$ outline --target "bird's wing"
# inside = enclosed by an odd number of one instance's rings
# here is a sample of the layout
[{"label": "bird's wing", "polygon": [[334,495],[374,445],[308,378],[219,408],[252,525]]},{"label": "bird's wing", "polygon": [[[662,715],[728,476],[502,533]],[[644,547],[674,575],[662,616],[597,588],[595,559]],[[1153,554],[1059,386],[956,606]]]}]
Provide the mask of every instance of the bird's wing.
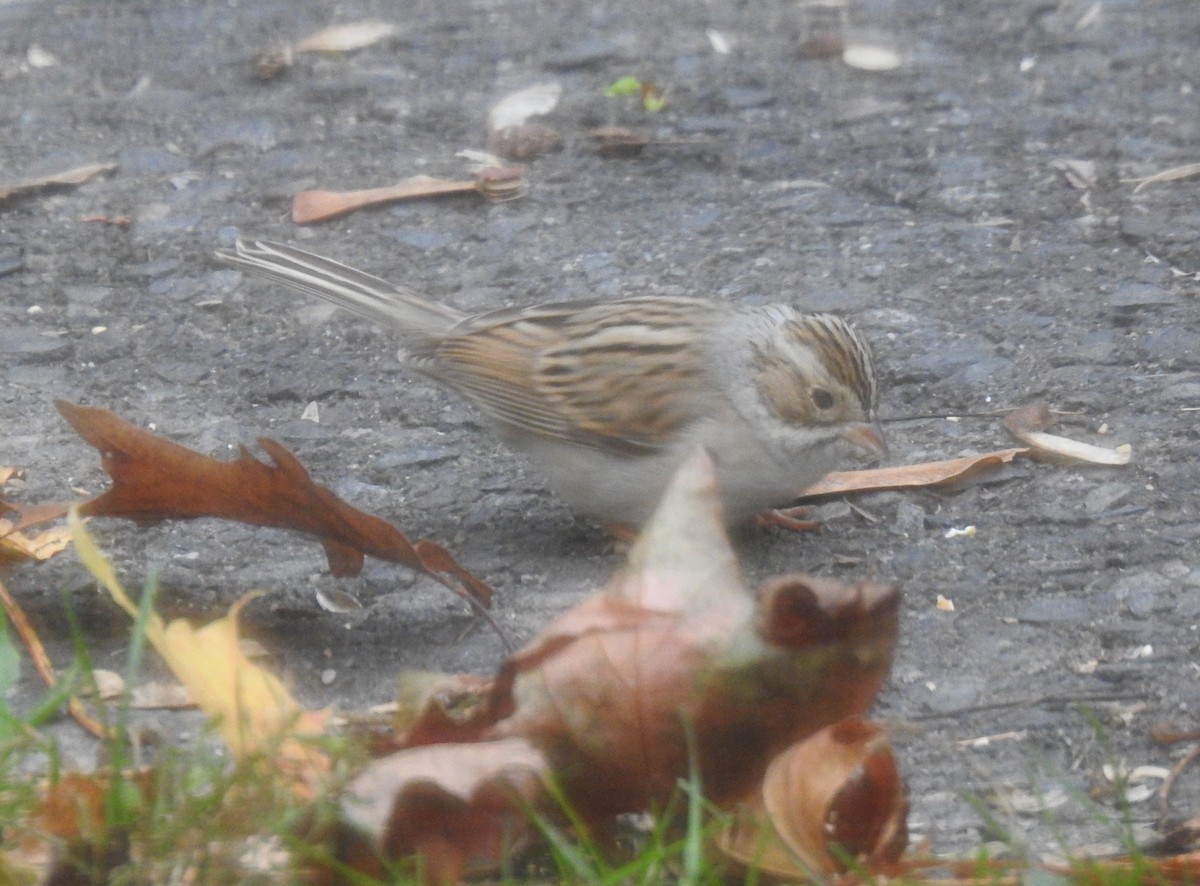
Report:
[{"label": "bird's wing", "polygon": [[697,331],[697,303],[692,300],[655,298],[602,303],[553,305],[484,314],[459,325],[427,352],[413,355],[416,364],[460,392],[495,420],[516,429],[620,454],[651,454],[664,448],[697,414],[711,391]]}]

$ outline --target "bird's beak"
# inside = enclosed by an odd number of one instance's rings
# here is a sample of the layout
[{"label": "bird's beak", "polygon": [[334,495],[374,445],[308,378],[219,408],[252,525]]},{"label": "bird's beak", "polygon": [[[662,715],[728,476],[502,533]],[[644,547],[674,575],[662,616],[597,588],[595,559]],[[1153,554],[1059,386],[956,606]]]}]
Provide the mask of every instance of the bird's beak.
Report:
[{"label": "bird's beak", "polygon": [[882,431],[877,422],[860,422],[850,424],[843,430],[842,437],[854,447],[875,458],[884,458],[888,453],[888,448]]}]

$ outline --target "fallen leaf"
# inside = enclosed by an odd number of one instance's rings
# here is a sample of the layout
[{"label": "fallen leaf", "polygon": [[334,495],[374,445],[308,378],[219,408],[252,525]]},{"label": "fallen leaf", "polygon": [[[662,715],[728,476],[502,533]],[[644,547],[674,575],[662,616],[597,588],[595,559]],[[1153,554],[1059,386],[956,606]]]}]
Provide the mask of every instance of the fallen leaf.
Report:
[{"label": "fallen leaf", "polygon": [[1045,457],[1051,459],[1100,465],[1119,466],[1127,465],[1132,459],[1132,448],[1130,444],[1122,444],[1112,448],[1101,447],[1057,435],[1040,432],[1030,432],[1020,436],[1019,439],[1031,446],[1030,453],[1033,457]]},{"label": "fallen leaf", "polygon": [[388,858],[419,856],[425,881],[436,884],[459,883],[469,872],[494,870],[504,859],[512,856],[528,836],[527,809],[544,802],[548,769],[541,752],[519,737],[494,741],[468,744],[443,744],[412,748],[379,761],[349,784],[342,806],[345,821]]},{"label": "fallen leaf", "polygon": [[852,587],[804,576],[784,576],[754,594],[743,583],[724,529],[711,461],[705,454],[686,463],[628,557],[628,565],[601,591],[555,621],[535,641],[507,661],[497,680],[497,695],[503,700],[510,682],[512,714],[487,731],[489,736],[522,736],[543,748],[576,810],[602,816],[665,803],[689,768],[688,729],[694,734],[706,796],[719,802],[738,796],[756,782],[773,754],[800,737],[869,706],[888,667],[894,643],[897,595],[877,584]]},{"label": "fallen leaf", "polygon": [[[0,518],[0,568],[24,561],[44,561],[66,549],[70,544],[70,533],[63,527],[53,527],[35,535],[29,535],[17,529],[17,524],[5,518]],[[0,503],[0,512],[4,504]]]},{"label": "fallen leaf", "polygon": [[1126,444],[1113,448],[1101,447],[1053,434],[1045,433],[1045,428],[1052,427],[1054,420],[1049,408],[1042,404],[1035,404],[1012,411],[1003,421],[1005,428],[1017,439],[1031,448],[1030,456],[1041,457],[1094,464],[1116,466],[1128,464],[1132,455],[1132,447]]},{"label": "fallen leaf", "polygon": [[534,117],[548,114],[558,105],[562,92],[561,83],[549,82],[534,85],[508,94],[496,102],[489,111],[487,125],[489,133],[522,125]]},{"label": "fallen leaf", "polygon": [[602,126],[589,130],[586,134],[593,144],[596,151],[602,156],[615,157],[632,157],[640,155],[646,146],[653,142],[650,138],[627,128],[618,126]]},{"label": "fallen leaf", "polygon": [[1061,159],[1050,162],[1050,167],[1062,173],[1070,185],[1078,190],[1088,190],[1094,188],[1097,182],[1096,165],[1095,161],[1074,159]]},{"label": "fallen leaf", "polygon": [[96,177],[116,169],[118,164],[114,163],[97,163],[80,166],[60,172],[38,177],[7,183],[0,183],[0,203],[12,197],[30,193],[47,187],[64,187],[75,186],[86,183]]},{"label": "fallen leaf", "polygon": [[444,548],[427,540],[411,543],[394,525],[347,505],[327,488],[315,483],[295,456],[281,444],[263,437],[258,442],[272,460],[272,466],[257,460],[244,447],[234,462],[220,462],[133,426],[109,411],[56,401],[56,406],[84,440],[101,452],[102,466],[114,481],[111,490],[80,505],[82,515],[120,517],[141,522],[212,517],[303,532],[320,538],[334,576],[356,575],[361,569],[365,555],[403,564],[426,574],[462,596],[483,606],[490,602],[491,588],[462,568]]},{"label": "fallen leaf", "polygon": [[851,870],[868,876],[888,871],[901,857],[907,844],[907,794],[892,751],[881,727],[860,719],[849,719],[826,728],[775,757],[768,769],[758,798],[738,808],[734,822],[717,837],[720,850],[747,867],[787,881],[841,873]]},{"label": "fallen leaf", "polygon": [[1027,448],[1013,448],[942,461],[867,470],[831,473],[799,493],[800,498],[810,498],[859,492],[947,485],[964,482],[999,466],[1013,461],[1017,456],[1028,454]]},{"label": "fallen leaf", "polygon": [[[329,717],[328,712],[310,712],[300,707],[277,677],[244,657],[239,644],[238,617],[243,607],[260,594],[246,595],[233,606],[228,615],[197,629],[181,618],[165,624],[154,611],[144,620],[144,633],[201,710],[214,722],[227,746],[237,759],[261,754],[276,771],[294,779],[297,790],[309,796],[329,769],[329,759],[303,738],[322,735]],[[83,525],[77,508],[67,517],[81,562],[132,619],[139,619],[139,609],[123,589],[113,569]]]},{"label": "fallen leaf", "polygon": [[874,44],[852,43],[845,46],[842,52],[842,61],[849,67],[859,70],[873,72],[884,72],[893,70],[900,67],[903,60],[899,53],[888,47]]},{"label": "fallen leaf", "polygon": [[365,48],[397,34],[400,29],[394,24],[383,22],[360,22],[327,27],[301,40],[294,47],[294,52],[307,52],[340,53]]},{"label": "fallen leaf", "polygon": [[[361,807],[353,813],[355,825],[386,855],[406,847],[391,824],[400,813],[411,817],[406,790],[421,781],[421,760],[435,761],[437,769],[426,777],[440,799],[443,780],[479,752],[484,771],[496,771],[489,759],[501,748],[519,748],[524,762],[504,769],[520,779],[522,800],[537,796],[540,809],[549,800],[535,788],[550,778],[569,808],[584,821],[599,823],[620,812],[662,808],[691,771],[698,774],[707,797],[722,804],[738,800],[759,783],[771,759],[788,745],[846,717],[861,715],[872,701],[889,668],[897,637],[898,595],[888,587],[866,583],[855,586],[799,575],[777,577],[756,594],[744,585],[727,536],[711,457],[700,451],[680,468],[655,514],[632,549],[627,564],[604,589],[554,621],[535,640],[507,660],[491,685],[469,686],[431,700],[403,728],[407,748],[370,764],[356,782]],[[449,817],[438,834],[423,831],[420,854],[450,852],[449,859],[427,858],[425,862],[456,877],[467,861],[454,844],[465,821]],[[444,755],[417,756],[414,751],[435,743],[450,744]],[[437,682],[422,681],[426,699]]]},{"label": "fallen leaf", "polygon": [[1133,192],[1136,193],[1148,185],[1194,177],[1200,175],[1200,163],[1190,163],[1166,169],[1141,179],[1131,180],[1138,182]]},{"label": "fallen leaf", "polygon": [[298,224],[308,224],[327,220],[364,208],[405,200],[451,195],[477,193],[494,202],[502,202],[523,196],[527,189],[524,179],[524,170],[519,167],[492,167],[479,173],[471,180],[450,181],[422,175],[411,177],[391,186],[346,192],[315,190],[301,192],[293,197],[292,220]]}]

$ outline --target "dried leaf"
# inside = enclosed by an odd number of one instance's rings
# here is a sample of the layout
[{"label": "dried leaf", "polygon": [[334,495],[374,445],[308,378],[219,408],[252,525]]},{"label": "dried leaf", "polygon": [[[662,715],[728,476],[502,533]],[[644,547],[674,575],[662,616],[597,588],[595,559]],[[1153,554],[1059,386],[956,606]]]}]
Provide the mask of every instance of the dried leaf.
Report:
[{"label": "dried leaf", "polygon": [[83,184],[98,176],[117,169],[117,163],[96,163],[76,167],[65,171],[9,183],[0,183],[0,203],[14,196],[22,195],[48,187],[65,187]]},{"label": "dried leaf", "polygon": [[682,467],[630,556],[628,565],[605,589],[551,624],[535,641],[508,661],[497,680],[497,708],[501,708],[510,682],[513,714],[488,731],[487,736],[522,736],[544,750],[574,807],[584,815],[603,816],[665,802],[689,770],[688,727],[693,731],[706,795],[719,802],[739,795],[759,779],[771,756],[791,742],[845,716],[861,713],[872,700],[888,668],[895,641],[897,597],[890,589],[874,585],[847,586],[797,575],[777,579],[756,595],[743,585],[724,528],[711,460],[701,453]]},{"label": "dried leaf", "polygon": [[1096,163],[1090,160],[1068,159],[1060,159],[1051,162],[1050,167],[1063,173],[1069,184],[1078,190],[1089,190],[1095,187],[1097,181],[1096,170]]},{"label": "dried leaf", "polygon": [[530,743],[518,738],[472,744],[446,744],[412,748],[374,763],[349,785],[343,808],[343,817],[387,857],[419,856],[422,870],[429,883],[459,883],[467,873],[496,869],[527,837],[525,810],[544,800],[547,768],[544,758]]},{"label": "dried leaf", "polygon": [[421,708],[415,719],[404,716],[407,749],[371,764],[351,788],[365,803],[365,811],[346,811],[377,848],[389,855],[417,851],[443,883],[463,875],[471,859],[496,859],[497,821],[509,822],[525,804],[546,805],[543,783],[549,777],[584,822],[665,804],[697,761],[707,797],[723,803],[741,798],[760,781],[772,757],[793,742],[846,717],[860,715],[872,701],[889,667],[897,636],[898,597],[889,587],[867,584],[852,587],[806,576],[783,576],[755,594],[743,584],[725,529],[712,459],[700,451],[680,468],[655,514],[629,555],[629,562],[604,589],[561,617],[503,665],[493,684],[418,682],[415,694],[401,709]]},{"label": "dried leaf", "polygon": [[196,702],[185,686],[179,683],[163,681],[152,681],[131,688],[129,704],[131,708],[143,710],[177,710],[197,707]]},{"label": "dried leaf", "polygon": [[506,95],[494,104],[488,114],[487,124],[489,133],[499,130],[522,125],[534,117],[548,114],[558,105],[562,92],[562,85],[556,82],[549,82],[531,86]]},{"label": "dried leaf", "polygon": [[312,190],[299,193],[293,198],[292,219],[296,224],[309,224],[334,218],[360,209],[404,200],[462,194],[477,193],[490,200],[501,202],[520,197],[525,193],[524,170],[519,167],[492,168],[482,171],[469,181],[451,181],[422,175],[411,177],[391,186],[347,192]]},{"label": "dried leaf", "polygon": [[1044,429],[1053,425],[1053,418],[1048,408],[1040,403],[1013,411],[1005,418],[1003,424],[1014,437],[1031,448],[1031,456],[1102,465],[1119,466],[1128,464],[1132,455],[1132,447],[1126,444],[1113,448],[1099,447],[1057,435],[1045,433]]},{"label": "dried leaf", "polygon": [[627,128],[618,126],[602,126],[590,130],[585,134],[592,142],[595,149],[601,156],[626,158],[640,155],[646,146],[652,142],[650,138]]},{"label": "dried leaf", "polygon": [[1128,444],[1122,444],[1114,448],[1100,447],[1057,435],[1037,432],[1029,432],[1020,438],[1031,447],[1031,454],[1035,457],[1045,456],[1049,458],[1100,465],[1121,466],[1128,464],[1132,457],[1132,447]]},{"label": "dried leaf", "polygon": [[544,123],[533,122],[491,130],[488,134],[488,146],[510,160],[526,161],[558,149],[562,144],[562,137],[556,129]]},{"label": "dried leaf", "polygon": [[1027,454],[1029,450],[1024,448],[1013,448],[954,459],[913,465],[868,470],[830,473],[820,481],[802,491],[799,496],[806,498],[861,492],[936,486],[960,483],[1014,460],[1019,455]]},{"label": "dried leaf", "polygon": [[831,726],[785,750],[768,767],[759,799],[740,808],[734,822],[718,837],[718,848],[740,863],[782,879],[802,879],[845,872],[849,868],[870,875],[897,863],[907,844],[907,795],[896,762],[882,728],[861,719],[849,719]]},{"label": "dried leaf", "polygon": [[[70,532],[64,527],[53,527],[35,535],[29,535],[18,530],[14,522],[0,517],[0,568],[25,561],[45,561],[69,547],[70,543]],[[0,503],[0,511],[4,505]]]},{"label": "dried leaf", "polygon": [[383,22],[359,22],[328,27],[302,40],[293,47],[296,52],[312,52],[335,53],[347,52],[367,47],[393,36],[399,32],[399,28],[394,24]]},{"label": "dried leaf", "polygon": [[1190,163],[1164,170],[1139,180],[1135,179],[1138,183],[1134,189],[1134,193],[1151,184],[1179,180],[1194,177],[1200,175],[1200,163]]},{"label": "dried leaf", "polygon": [[255,459],[243,448],[234,462],[220,462],[138,428],[106,410],[56,401],[56,406],[78,433],[101,453],[104,470],[114,479],[111,490],[79,506],[84,515],[119,517],[142,522],[213,517],[304,532],[321,539],[334,576],[356,575],[366,554],[420,570],[462,596],[484,605],[490,600],[491,588],[462,568],[444,548],[429,541],[410,542],[394,525],[347,505],[327,488],[314,483],[305,469],[290,451],[272,439],[260,438],[259,443],[275,464],[269,465]]},{"label": "dried leaf", "polygon": [[[145,621],[146,636],[190,694],[199,708],[215,722],[226,744],[237,758],[264,753],[275,768],[296,780],[297,789],[307,792],[329,771],[329,759],[301,738],[323,734],[329,714],[304,710],[293,699],[277,677],[250,661],[241,651],[237,622],[241,609],[259,594],[249,594],[237,602],[226,616],[197,629],[182,619],[166,623],[154,612]],[[121,608],[136,620],[139,607],[127,596],[112,567],[84,527],[77,508],[67,517],[81,561]]]},{"label": "dried leaf", "polygon": [[888,47],[874,44],[852,43],[845,46],[842,52],[842,61],[849,67],[859,70],[874,72],[883,72],[893,70],[901,66],[903,60],[899,53]]}]

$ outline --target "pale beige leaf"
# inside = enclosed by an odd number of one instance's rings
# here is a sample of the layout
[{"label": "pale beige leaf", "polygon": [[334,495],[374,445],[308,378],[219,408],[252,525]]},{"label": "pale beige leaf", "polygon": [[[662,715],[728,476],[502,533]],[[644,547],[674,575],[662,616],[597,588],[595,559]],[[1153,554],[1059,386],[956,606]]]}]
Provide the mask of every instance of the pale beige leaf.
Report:
[{"label": "pale beige leaf", "polygon": [[117,163],[94,163],[72,168],[64,171],[8,183],[0,183],[0,202],[13,196],[52,186],[69,186],[83,184],[98,176],[116,169]]},{"label": "pale beige leaf", "polygon": [[494,104],[488,114],[488,131],[495,131],[523,124],[531,118],[549,113],[557,106],[562,93],[562,85],[556,82],[548,82],[531,86],[506,95]]},{"label": "pale beige leaf", "polygon": [[845,47],[842,54],[842,60],[847,66],[860,70],[874,72],[884,72],[896,69],[902,64],[902,59],[899,53],[887,47],[875,44],[861,43],[852,43]]},{"label": "pale beige leaf", "polygon": [[399,29],[395,24],[383,22],[360,22],[349,24],[330,26],[300,41],[295,47],[295,52],[319,52],[334,53],[351,51],[367,47],[397,34]]},{"label": "pale beige leaf", "polygon": [[1200,163],[1190,163],[1166,169],[1139,180],[1134,190],[1135,194],[1147,185],[1189,178],[1200,175]]},{"label": "pale beige leaf", "polygon": [[1018,439],[1028,444],[1033,450],[1032,455],[1043,455],[1092,464],[1116,466],[1123,466],[1130,462],[1132,455],[1132,448],[1130,444],[1123,444],[1113,448],[1101,447],[1053,434],[1042,432],[1032,431],[1018,435]]}]

